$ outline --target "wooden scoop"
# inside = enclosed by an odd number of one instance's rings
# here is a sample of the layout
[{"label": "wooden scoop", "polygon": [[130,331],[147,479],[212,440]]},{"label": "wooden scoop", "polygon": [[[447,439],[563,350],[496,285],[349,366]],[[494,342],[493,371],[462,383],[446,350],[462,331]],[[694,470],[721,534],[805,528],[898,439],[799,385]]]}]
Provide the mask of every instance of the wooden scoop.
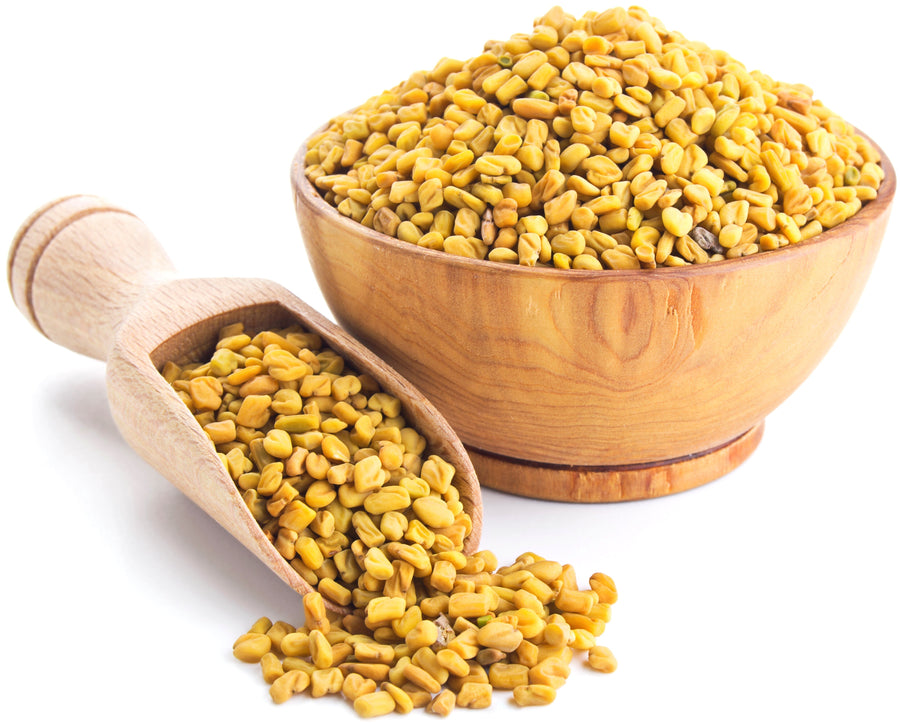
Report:
[{"label": "wooden scoop", "polygon": [[479,482],[461,443],[442,415],[413,386],[379,358],[280,285],[264,279],[176,279],[173,265],[146,225],[134,215],[93,196],[72,196],[55,201],[35,212],[23,225],[12,243],[8,264],[8,281],[17,307],[45,336],[69,349],[107,362],[107,388],[111,413],[124,438],[141,456],[242,543],[294,590],[303,595],[312,589],[273,547],[247,508],[209,440],[189,410],[158,371],[166,361],[185,362],[207,359],[215,346],[219,329],[228,324],[241,321],[249,332],[280,328],[296,323],[317,334],[357,372],[370,374],[385,391],[401,399],[406,420],[429,441],[429,449],[455,466],[461,500],[474,525],[466,544],[467,554],[477,549],[481,531],[482,509]]}]

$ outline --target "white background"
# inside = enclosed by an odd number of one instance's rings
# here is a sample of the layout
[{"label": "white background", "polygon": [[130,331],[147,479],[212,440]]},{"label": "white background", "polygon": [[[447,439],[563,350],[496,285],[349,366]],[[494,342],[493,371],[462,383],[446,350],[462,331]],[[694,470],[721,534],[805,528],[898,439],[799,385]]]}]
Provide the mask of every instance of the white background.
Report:
[{"label": "white background", "polygon": [[[565,505],[526,500],[485,490],[484,544],[506,562],[527,549],[574,564],[583,581],[598,569],[615,577],[622,595],[602,641],[617,653],[621,669],[606,677],[577,668],[551,708],[517,711],[498,695],[490,711],[453,713],[454,720],[539,722],[576,717],[609,723],[898,722],[899,657],[897,411],[898,219],[893,219],[862,300],[839,340],[808,381],[769,418],[761,447],[742,467],[713,484],[665,499],[614,505]],[[4,2],[0,13],[0,238],[10,239],[31,210],[60,195],[95,193],[136,212],[154,231],[184,276],[260,276],[275,279],[327,314],[304,255],[292,207],[288,167],[299,143],[325,120],[446,56],[467,58],[480,52],[483,41],[526,30],[549,3],[308,2],[178,3]],[[5,343],[2,359],[2,463],[0,719],[8,723],[50,723],[88,714],[93,722],[295,722],[309,717],[354,722],[346,703],[299,698],[280,708],[271,704],[256,668],[232,659],[230,642],[261,614],[300,623],[299,599],[124,444],[106,409],[103,364],[55,347],[27,325],[8,298],[0,306]],[[807,83],[830,106],[871,135],[898,162],[896,26],[877,2],[756,3],[683,2],[648,7],[668,24],[782,80]],[[591,6],[578,2],[565,8],[578,15]]]}]

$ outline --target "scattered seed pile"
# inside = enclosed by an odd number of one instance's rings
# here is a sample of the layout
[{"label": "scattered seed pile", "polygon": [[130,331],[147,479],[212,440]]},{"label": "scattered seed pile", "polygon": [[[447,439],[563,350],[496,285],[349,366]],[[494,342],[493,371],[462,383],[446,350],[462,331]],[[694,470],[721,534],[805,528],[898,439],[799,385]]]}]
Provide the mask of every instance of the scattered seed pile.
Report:
[{"label": "scattered seed pile", "polygon": [[876,195],[883,176],[878,151],[848,123],[824,106],[806,85],[781,83],[700,42],[690,41],[638,7],[591,12],[578,19],[556,7],[535,21],[532,32],[516,34],[504,42],[488,41],[482,53],[465,61],[441,59],[431,71],[414,73],[407,81],[336,118],[307,144],[305,175],[340,213],[378,231],[418,246],[496,262],[567,269],[632,269],[698,264],[773,250],[806,240],[848,219]]},{"label": "scattered seed pile", "polygon": [[519,706],[549,704],[568,675],[574,652],[585,651],[589,665],[607,673],[617,666],[611,652],[595,642],[604,629],[617,595],[613,580],[600,573],[592,575],[587,589],[579,589],[574,569],[528,552],[502,568],[491,551],[463,552],[473,523],[461,500],[454,466],[428,450],[428,441],[405,421],[400,400],[382,391],[371,376],[345,369],[344,360],[314,335],[297,327],[247,334],[240,323],[223,328],[210,361],[185,365],[167,363],[161,371],[204,429],[251,513],[274,547],[315,591],[304,597],[305,624],[300,628],[262,618],[233,644],[239,660],[260,663],[273,700],[278,703],[307,690],[313,697],[341,693],[363,717],[422,707],[445,715],[455,706],[474,708],[489,706],[493,690],[510,690]]},{"label": "scattered seed pile", "polygon": [[[521,707],[551,704],[570,674],[574,654],[582,651],[589,667],[608,674],[618,667],[611,650],[595,643],[602,632],[617,594],[613,581],[602,573],[591,576],[589,590],[578,590],[573,569],[531,554],[520,555],[512,566],[495,568],[496,560],[488,551],[468,557],[448,595],[438,590],[409,608],[402,597],[378,597],[369,601],[364,610],[343,616],[325,611],[321,595],[316,591],[303,597],[306,624],[298,629],[285,622],[261,618],[233,644],[236,659],[259,664],[273,702],[280,704],[302,692],[316,698],[331,694],[343,696],[363,718],[423,708],[432,713],[445,716],[456,707],[479,709],[491,706],[494,691],[512,691],[512,701]],[[476,561],[486,566],[476,574],[462,573]]]}]

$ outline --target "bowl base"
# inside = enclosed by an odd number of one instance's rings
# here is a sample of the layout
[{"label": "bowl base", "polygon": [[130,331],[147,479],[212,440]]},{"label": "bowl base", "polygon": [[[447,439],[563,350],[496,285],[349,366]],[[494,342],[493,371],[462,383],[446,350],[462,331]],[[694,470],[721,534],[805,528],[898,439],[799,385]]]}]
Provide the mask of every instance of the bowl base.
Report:
[{"label": "bowl base", "polygon": [[650,463],[620,466],[560,466],[496,455],[470,446],[466,448],[482,486],[505,492],[538,499],[566,502],[615,502],[653,498],[684,491],[715,480],[740,465],[756,448],[763,434],[764,422],[760,422],[733,440],[717,448],[676,459]]}]

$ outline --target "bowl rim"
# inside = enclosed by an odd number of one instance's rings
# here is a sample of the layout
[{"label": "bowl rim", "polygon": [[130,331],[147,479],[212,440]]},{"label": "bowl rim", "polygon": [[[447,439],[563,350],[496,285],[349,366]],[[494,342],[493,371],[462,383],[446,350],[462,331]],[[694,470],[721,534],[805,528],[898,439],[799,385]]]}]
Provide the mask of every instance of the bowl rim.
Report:
[{"label": "bowl rim", "polygon": [[313,211],[327,218],[349,233],[366,237],[370,243],[403,255],[411,255],[440,264],[458,268],[472,274],[489,274],[544,276],[560,281],[589,281],[596,284],[601,281],[648,279],[672,277],[679,278],[724,273],[734,269],[748,270],[761,266],[788,260],[787,256],[809,255],[818,247],[837,239],[842,239],[855,227],[864,227],[889,212],[896,189],[896,174],[893,166],[883,149],[865,133],[854,127],[854,132],[869,141],[880,155],[879,163],[885,173],[876,198],[864,204],[858,212],[843,222],[807,240],[779,249],[760,252],[744,257],[678,267],[662,267],[632,270],[586,270],[560,269],[549,266],[532,267],[470,258],[417,246],[377,231],[341,214],[325,200],[304,173],[306,152],[308,141],[326,129],[327,123],[305,139],[294,156],[291,168],[291,182],[296,196],[303,198]]}]

